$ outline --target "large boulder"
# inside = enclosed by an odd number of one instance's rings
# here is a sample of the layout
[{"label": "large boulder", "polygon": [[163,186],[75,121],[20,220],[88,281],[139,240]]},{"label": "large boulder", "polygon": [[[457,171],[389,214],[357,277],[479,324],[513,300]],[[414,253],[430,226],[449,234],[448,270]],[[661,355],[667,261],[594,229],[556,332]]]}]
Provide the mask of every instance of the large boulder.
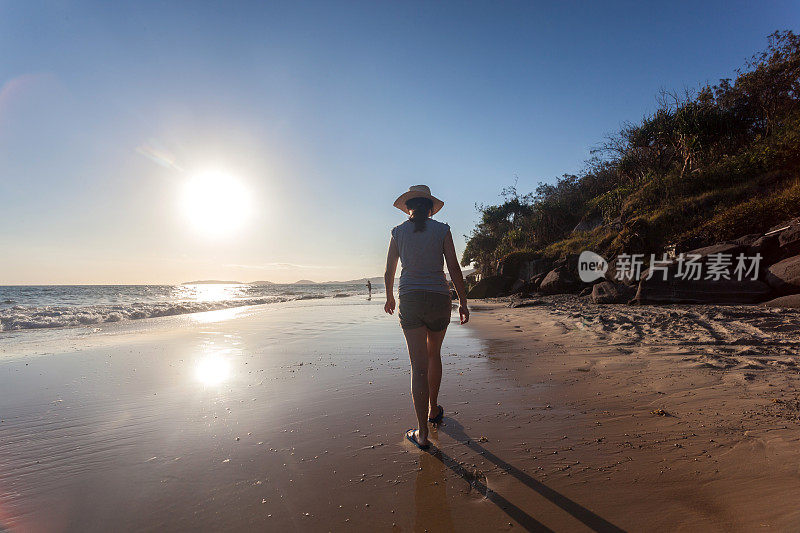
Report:
[{"label": "large boulder", "polygon": [[784,257],[788,257],[796,255],[800,252],[800,224],[792,225],[792,226],[778,234],[778,241],[781,253]]},{"label": "large boulder", "polygon": [[708,280],[695,280],[675,278],[664,281],[660,278],[648,279],[641,280],[634,300],[640,303],[697,303],[720,304],[745,304],[761,302],[768,298],[772,292],[771,288],[763,282],[754,280],[720,280],[716,281]]},{"label": "large boulder", "polygon": [[[534,293],[538,289],[538,285],[532,281],[525,281],[521,279],[517,279],[510,287],[507,292],[513,295],[525,294],[529,294]],[[541,281],[542,277],[538,279]]]},{"label": "large boulder", "polygon": [[610,281],[603,281],[592,286],[591,297],[594,302],[600,304],[626,303],[634,297],[636,292],[635,288],[622,283],[617,283]]},{"label": "large boulder", "polygon": [[762,257],[761,266],[769,265],[779,260],[782,254],[780,247],[779,239],[777,235],[773,234],[760,237],[749,246],[749,253],[752,257],[758,254]]},{"label": "large boulder", "polygon": [[506,291],[513,281],[514,280],[500,276],[490,276],[485,277],[469,290],[467,294],[467,299],[477,299],[490,298],[499,296]]},{"label": "large boulder", "polygon": [[779,260],[794,256],[800,254],[800,217],[794,219],[782,222],[770,228],[763,238],[769,246],[761,253],[765,258],[765,263],[770,264]]},{"label": "large boulder", "polygon": [[[606,280],[616,283],[621,283],[629,285],[635,288],[638,283],[638,279],[633,276],[629,277],[625,277],[622,279],[617,278],[619,264],[619,255],[609,258],[607,265],[607,269],[603,277]],[[645,269],[643,273],[647,273]]]},{"label": "large boulder", "polygon": [[527,280],[531,280],[541,274],[543,280],[544,275],[552,269],[552,261],[548,259],[530,259],[532,260],[523,261],[520,265],[518,276],[520,279]]},{"label": "large boulder", "polygon": [[707,260],[708,256],[715,254],[719,254],[728,255],[734,258],[739,254],[747,251],[748,247],[746,244],[742,244],[735,242],[723,242],[692,250],[686,253],[686,255],[699,255],[702,261]]},{"label": "large boulder", "polygon": [[[639,283],[640,280],[646,280],[651,277],[659,281],[663,281],[665,276],[663,270],[659,268],[650,267],[642,270],[639,278],[635,279],[631,282],[623,281],[634,286],[634,293]],[[671,260],[665,265],[666,269],[666,277],[669,279],[676,277],[678,269],[678,262],[675,260]],[[653,271],[651,275],[651,270]]]},{"label": "large boulder", "polygon": [[783,295],[800,293],[800,256],[793,256],[772,265],[767,269],[766,280],[769,285],[774,288],[775,292]]},{"label": "large boulder", "polygon": [[569,268],[565,266],[560,266],[547,274],[542,281],[539,287],[539,292],[546,294],[554,294],[569,293],[577,291],[583,286],[581,282],[576,279],[571,273]]},{"label": "large boulder", "polygon": [[749,247],[753,245],[763,235],[759,234],[747,234],[736,239],[732,241],[733,243],[744,246]]},{"label": "large boulder", "polygon": [[[772,250],[777,250],[777,237],[763,237],[753,234],[744,236],[734,241],[725,242],[694,249],[681,254],[687,265],[690,260],[702,266],[698,268],[705,274],[709,267],[705,266],[713,262],[712,256],[719,254],[730,263],[726,269],[729,277],[734,278],[739,276],[752,278],[754,274],[749,269],[757,252],[762,255],[758,265],[758,271],[755,275],[758,280],[763,280],[768,263],[765,257],[769,255]],[[640,277],[632,283],[637,285],[639,280],[645,280],[652,275],[659,281],[664,281],[665,274],[668,279],[676,278],[680,269],[680,262],[677,257],[664,264],[660,260],[657,267],[642,268]],[[617,280],[613,274],[616,270],[616,265],[611,263],[605,279],[631,284],[629,280]],[[744,257],[744,271],[737,271],[740,255]]]},{"label": "large boulder", "polygon": [[547,273],[543,273],[537,275],[532,278],[531,277],[530,283],[533,288],[533,290],[538,290],[542,282],[547,275]]},{"label": "large boulder", "polygon": [[497,275],[509,278],[516,279],[528,280],[538,274],[547,272],[553,268],[551,260],[541,258],[529,252],[515,252],[506,256],[499,261]]},{"label": "large boulder", "polygon": [[779,297],[768,301],[761,304],[768,307],[795,308],[800,308],[800,294],[793,294]]},{"label": "large boulder", "polygon": [[579,254],[568,254],[558,259],[553,262],[551,268],[547,272],[561,268],[565,268],[573,277],[577,279],[577,272],[579,260]]},{"label": "large boulder", "polygon": [[526,283],[523,279],[516,279],[511,285],[508,289],[509,294],[515,294],[521,292]]}]

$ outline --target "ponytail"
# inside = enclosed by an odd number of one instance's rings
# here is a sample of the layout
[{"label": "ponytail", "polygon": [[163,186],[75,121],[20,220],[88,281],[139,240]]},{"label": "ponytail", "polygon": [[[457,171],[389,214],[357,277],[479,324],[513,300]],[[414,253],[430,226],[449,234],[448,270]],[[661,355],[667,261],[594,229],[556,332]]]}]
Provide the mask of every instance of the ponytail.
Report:
[{"label": "ponytail", "polygon": [[414,224],[415,227],[414,232],[421,232],[425,230],[428,217],[433,208],[433,203],[430,199],[422,197],[419,197],[410,199],[405,203],[410,212],[410,219]]}]

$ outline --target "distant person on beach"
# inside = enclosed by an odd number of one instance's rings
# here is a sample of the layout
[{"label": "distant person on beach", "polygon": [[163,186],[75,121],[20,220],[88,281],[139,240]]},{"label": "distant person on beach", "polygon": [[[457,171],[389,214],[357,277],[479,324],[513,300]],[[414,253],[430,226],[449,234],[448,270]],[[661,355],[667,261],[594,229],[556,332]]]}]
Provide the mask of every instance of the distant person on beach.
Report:
[{"label": "distant person on beach", "polygon": [[432,195],[428,186],[416,184],[394,201],[394,206],[410,215],[408,220],[392,229],[385,274],[386,299],[385,312],[393,315],[396,305],[393,293],[394,278],[399,258],[402,264],[399,286],[399,320],[406,339],[412,370],[411,386],[418,427],[407,430],[406,439],[425,451],[429,446],[427,422],[437,426],[443,419],[444,409],[437,403],[442,374],[441,347],[450,319],[452,303],[449,286],[443,268],[445,260],[459,300],[460,324],[466,324],[469,318],[464,282],[449,226],[430,218],[442,208],[444,203]]},{"label": "distant person on beach", "polygon": [[370,280],[368,280],[366,285],[368,289],[369,296],[371,297],[372,289],[372,285]]}]

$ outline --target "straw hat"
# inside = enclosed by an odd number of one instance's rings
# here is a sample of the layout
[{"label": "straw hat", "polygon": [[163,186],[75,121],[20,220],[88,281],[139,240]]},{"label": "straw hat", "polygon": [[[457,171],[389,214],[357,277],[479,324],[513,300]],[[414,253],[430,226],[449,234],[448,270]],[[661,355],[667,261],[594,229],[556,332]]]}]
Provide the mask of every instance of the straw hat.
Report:
[{"label": "straw hat", "polygon": [[432,214],[437,213],[444,206],[444,202],[440,200],[432,195],[429,187],[425,185],[412,185],[407,192],[401,195],[396,199],[393,205],[405,213],[410,214],[410,213],[405,203],[412,198],[427,198],[433,202]]}]

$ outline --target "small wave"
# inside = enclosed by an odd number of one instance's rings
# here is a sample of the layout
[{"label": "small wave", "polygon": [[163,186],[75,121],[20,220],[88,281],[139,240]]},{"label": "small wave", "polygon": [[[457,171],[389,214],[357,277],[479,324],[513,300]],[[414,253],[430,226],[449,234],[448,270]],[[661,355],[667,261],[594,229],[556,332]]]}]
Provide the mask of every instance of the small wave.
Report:
[{"label": "small wave", "polygon": [[344,297],[348,297],[353,295],[350,293],[336,293],[332,295],[335,298]]},{"label": "small wave", "polygon": [[134,303],[126,305],[101,305],[77,307],[44,306],[38,307],[15,306],[5,310],[0,310],[0,331],[11,331],[29,329],[70,327],[169,316],[211,311],[245,306],[279,302],[288,300],[280,297],[265,297],[248,299],[207,302],[173,302],[151,303]]},{"label": "small wave", "polygon": [[6,299],[1,303],[6,304],[14,304],[16,303],[15,300],[10,299]]},{"label": "small wave", "polygon": [[295,300],[304,300],[321,299],[326,298],[326,295],[320,294],[305,294],[300,296]]}]

